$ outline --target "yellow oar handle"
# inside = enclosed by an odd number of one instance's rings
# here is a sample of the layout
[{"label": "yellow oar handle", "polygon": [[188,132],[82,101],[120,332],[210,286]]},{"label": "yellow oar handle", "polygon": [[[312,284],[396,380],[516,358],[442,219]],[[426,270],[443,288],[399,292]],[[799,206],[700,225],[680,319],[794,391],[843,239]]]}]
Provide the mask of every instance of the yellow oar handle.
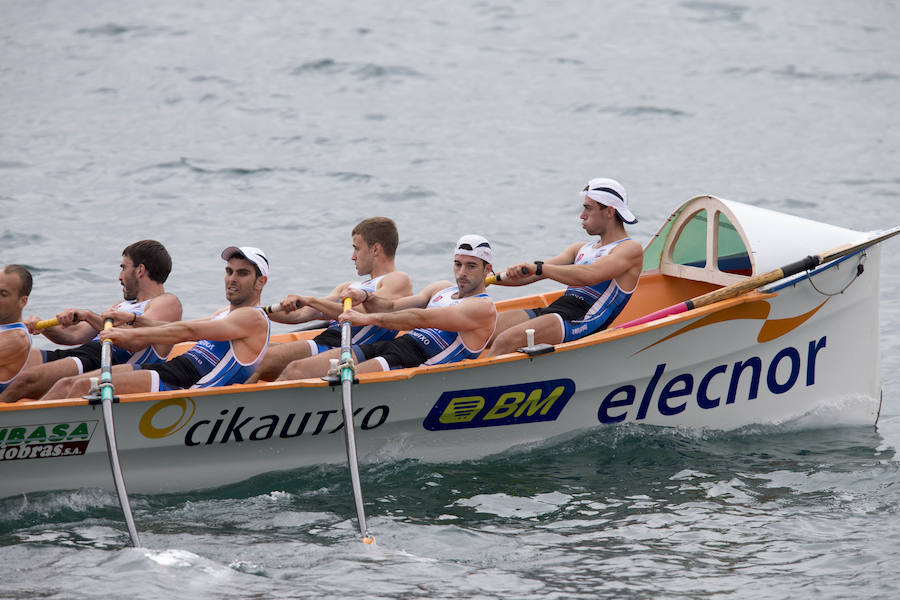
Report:
[{"label": "yellow oar handle", "polygon": [[113,328],[113,324],[114,322],[112,318],[108,318],[104,320],[103,326],[103,330],[107,330]]},{"label": "yellow oar handle", "polygon": [[57,326],[60,324],[58,318],[53,318],[49,319],[43,320],[38,321],[35,325],[35,329],[39,330],[51,327]]},{"label": "yellow oar handle", "polygon": [[[55,318],[43,320],[38,321],[35,325],[35,329],[38,330],[53,327],[60,325],[59,319]],[[80,319],[77,313],[75,313],[74,318],[74,322],[78,322]]]},{"label": "yellow oar handle", "polygon": [[352,299],[349,297],[343,299],[343,308],[346,312],[346,310],[350,310],[352,307]]},{"label": "yellow oar handle", "polygon": [[[502,272],[490,275],[485,278],[485,285],[489,285],[499,283],[503,281],[503,275],[505,271],[500,271]],[[525,275],[529,272],[524,266],[521,269],[522,274]]]}]

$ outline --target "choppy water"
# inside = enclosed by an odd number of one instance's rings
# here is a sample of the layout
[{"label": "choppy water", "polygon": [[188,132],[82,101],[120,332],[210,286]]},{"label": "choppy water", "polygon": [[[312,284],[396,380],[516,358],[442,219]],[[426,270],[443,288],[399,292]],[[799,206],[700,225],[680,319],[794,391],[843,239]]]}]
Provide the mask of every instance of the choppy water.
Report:
[{"label": "choppy water", "polygon": [[[710,193],[866,231],[898,224],[900,188],[900,7],[897,2],[520,2],[442,3],[254,2],[3,2],[0,36],[0,262],[26,262],[38,273],[28,310],[43,317],[71,305],[102,309],[121,295],[115,279],[121,248],[137,239],[154,237],[168,245],[176,264],[167,286],[182,298],[188,318],[205,315],[223,304],[219,250],[230,244],[260,245],[273,260],[266,300],[295,291],[320,293],[353,276],[348,231],[361,217],[383,214],[395,218],[401,231],[400,264],[418,286],[449,275],[449,247],[462,233],[479,232],[495,242],[497,264],[551,255],[580,237],[578,190],[590,176],[613,175],[625,184],[640,222],[630,231],[646,241],[675,207],[693,195]],[[129,550],[114,495],[92,489],[0,500],[0,598],[178,597],[649,598],[894,598],[900,583],[895,566],[900,556],[898,448],[900,441],[900,274],[894,242],[886,248],[882,269],[883,417],[878,427],[805,430],[810,423],[721,434],[636,428],[600,430],[574,439],[474,464],[387,463],[363,466],[362,479],[375,549],[356,542],[349,484],[343,467],[305,470],[198,494],[132,498],[146,551]]]}]

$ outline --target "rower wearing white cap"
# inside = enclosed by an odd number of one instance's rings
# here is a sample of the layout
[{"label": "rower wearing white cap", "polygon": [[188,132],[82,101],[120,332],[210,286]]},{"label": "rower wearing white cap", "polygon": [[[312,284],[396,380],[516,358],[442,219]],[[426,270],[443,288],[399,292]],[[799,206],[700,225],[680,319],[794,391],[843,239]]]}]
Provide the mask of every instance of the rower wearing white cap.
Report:
[{"label": "rower wearing white cap", "polygon": [[[152,326],[128,328],[120,326],[126,323],[117,312],[104,313],[102,317],[114,319],[114,328],[101,332],[101,338],[111,340],[116,346],[127,348],[154,343],[174,344],[185,341],[197,341],[185,354],[163,363],[135,366],[118,364],[112,368],[113,383],[118,394],[223,386],[243,382],[253,373],[268,348],[270,333],[269,319],[259,305],[261,293],[268,279],[269,262],[262,250],[248,246],[230,246],[220,254],[225,261],[225,294],[230,305],[207,318],[175,322]],[[89,392],[89,375],[97,376],[97,371],[86,376],[67,378],[59,381],[43,399],[78,397]]]},{"label": "rower wearing white cap", "polygon": [[539,309],[504,311],[498,320],[497,334],[486,355],[491,356],[508,353],[527,344],[526,329],[534,329],[534,343],[556,344],[577,339],[606,328],[622,310],[636,288],[643,265],[643,250],[638,242],[628,237],[624,225],[637,223],[637,219],[629,209],[625,189],[617,180],[606,178],[591,179],[580,195],[582,200],[581,225],[590,236],[601,236],[595,241],[573,243],[559,255],[546,260],[521,263],[511,266],[499,276],[498,284],[516,286],[529,284],[542,279],[552,279],[568,286],[563,295],[547,307]]},{"label": "rower wearing white cap", "polygon": [[[340,315],[340,322],[348,321],[354,325],[374,325],[393,330],[409,330],[407,334],[392,340],[351,346],[357,361],[357,372],[383,371],[417,366],[450,363],[478,356],[486,346],[496,326],[497,313],[493,302],[485,292],[485,276],[491,272],[492,250],[489,242],[479,235],[465,235],[456,243],[453,259],[455,285],[448,281],[433,282],[417,294],[394,300],[364,294],[363,290],[349,289],[344,294],[353,300],[354,305],[364,304],[367,312],[348,310]],[[330,358],[339,358],[340,348],[290,363],[278,379],[285,380],[323,376],[328,372]]]}]

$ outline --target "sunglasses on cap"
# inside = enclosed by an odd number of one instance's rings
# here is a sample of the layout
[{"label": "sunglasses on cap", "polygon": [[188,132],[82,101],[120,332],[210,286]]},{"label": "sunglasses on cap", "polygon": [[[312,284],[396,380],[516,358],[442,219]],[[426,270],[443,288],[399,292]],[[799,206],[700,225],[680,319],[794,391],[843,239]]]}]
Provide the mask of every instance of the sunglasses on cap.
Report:
[{"label": "sunglasses on cap", "polygon": [[[456,248],[459,250],[473,251],[474,249],[472,245],[468,243],[462,243]],[[487,242],[482,242],[475,247],[480,248],[484,248],[482,247],[490,248],[490,244]]]},{"label": "sunglasses on cap", "polygon": [[592,188],[588,185],[586,185],[583,190],[583,192],[594,191],[599,191],[608,193],[616,197],[625,202],[625,199],[615,190],[611,188],[605,187],[598,187]]}]

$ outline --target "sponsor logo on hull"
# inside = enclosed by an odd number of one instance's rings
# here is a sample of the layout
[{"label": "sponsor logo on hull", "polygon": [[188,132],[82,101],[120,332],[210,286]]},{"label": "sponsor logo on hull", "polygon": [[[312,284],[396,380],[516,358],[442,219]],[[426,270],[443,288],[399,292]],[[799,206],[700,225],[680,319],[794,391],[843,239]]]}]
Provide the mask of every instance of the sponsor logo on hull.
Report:
[{"label": "sponsor logo on hull", "polygon": [[817,357],[826,346],[827,336],[809,342],[806,348],[784,347],[766,365],[760,357],[754,356],[731,363],[716,365],[703,374],[683,373],[672,376],[666,375],[666,363],[658,364],[644,389],[629,383],[615,388],[604,397],[598,409],[598,421],[607,424],[622,422],[629,417],[636,421],[644,420],[651,408],[655,406],[659,416],[674,416],[686,410],[689,402],[694,401],[700,409],[713,409],[740,401],[756,399],[762,386],[774,395],[784,394],[798,385],[813,386],[815,382]]},{"label": "sponsor logo on hull", "polygon": [[83,455],[86,451],[98,421],[97,420],[43,424],[8,426],[0,425],[0,461]]},{"label": "sponsor logo on hull", "polygon": [[432,408],[423,423],[424,428],[431,431],[511,425],[556,420],[575,391],[575,383],[569,379],[552,380],[467,390],[445,391]]},{"label": "sponsor logo on hull", "polygon": [[[196,412],[196,402],[191,398],[170,398],[156,403],[146,410],[139,423],[139,430],[144,437],[150,439],[161,439],[183,431],[183,442],[185,446],[208,445],[250,441],[263,441],[275,438],[288,439],[303,435],[312,436],[337,433],[343,429],[343,419],[338,409],[279,414],[256,415],[245,406],[219,410],[219,418],[194,419]],[[358,423],[361,430],[376,429],[387,421],[390,408],[386,405],[377,405],[369,408],[357,407],[354,411],[354,419],[359,418]]]}]

